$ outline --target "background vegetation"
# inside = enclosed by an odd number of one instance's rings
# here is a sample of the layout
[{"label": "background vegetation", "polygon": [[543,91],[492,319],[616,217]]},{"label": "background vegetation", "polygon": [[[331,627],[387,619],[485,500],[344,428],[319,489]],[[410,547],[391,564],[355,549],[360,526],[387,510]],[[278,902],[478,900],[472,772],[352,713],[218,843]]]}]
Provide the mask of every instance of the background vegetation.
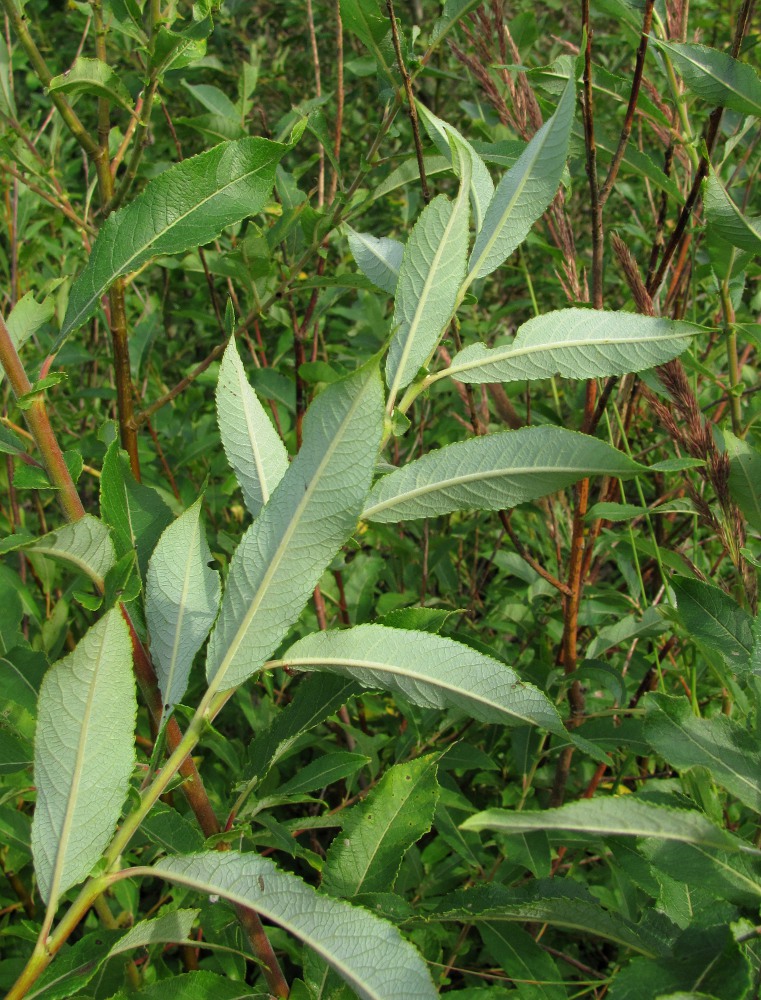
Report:
[{"label": "background vegetation", "polygon": [[751,3],[617,0],[539,5],[486,0],[357,0],[256,3],[5,0],[0,54],[0,361],[4,370],[0,424],[0,843],[0,985],[12,997],[425,997],[453,991],[465,997],[755,998],[760,988],[761,639],[757,579],[761,556],[761,412],[758,391],[761,238],[759,26]]}]

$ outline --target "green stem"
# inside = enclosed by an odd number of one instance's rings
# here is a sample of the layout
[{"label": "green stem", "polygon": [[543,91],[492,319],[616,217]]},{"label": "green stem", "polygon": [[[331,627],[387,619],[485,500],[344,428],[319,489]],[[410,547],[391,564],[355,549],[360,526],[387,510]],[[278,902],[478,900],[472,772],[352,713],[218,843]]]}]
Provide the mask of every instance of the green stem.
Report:
[{"label": "green stem", "polygon": [[[740,396],[736,393],[740,383],[740,377],[736,330],[734,325],[735,321],[735,314],[731,299],[729,287],[729,272],[727,276],[721,283],[720,294],[723,314],[730,382],[729,391],[729,403],[732,427],[733,432],[738,438],[743,436],[741,404]],[[733,249],[729,269],[730,273],[734,257]]]}]

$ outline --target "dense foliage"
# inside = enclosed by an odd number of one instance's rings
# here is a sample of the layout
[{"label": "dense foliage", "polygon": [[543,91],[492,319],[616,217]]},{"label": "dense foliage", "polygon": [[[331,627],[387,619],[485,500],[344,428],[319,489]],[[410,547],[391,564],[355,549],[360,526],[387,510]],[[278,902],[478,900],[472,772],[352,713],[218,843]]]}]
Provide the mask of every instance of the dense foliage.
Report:
[{"label": "dense foliage", "polygon": [[761,557],[761,407],[756,366],[761,335],[760,32],[751,1],[601,0],[572,7],[486,0],[325,0],[179,5],[172,0],[6,1],[0,49],[0,391],[0,526],[0,986],[12,1000],[268,997],[395,1000],[435,997],[746,1000],[761,991],[761,630],[757,583]]}]

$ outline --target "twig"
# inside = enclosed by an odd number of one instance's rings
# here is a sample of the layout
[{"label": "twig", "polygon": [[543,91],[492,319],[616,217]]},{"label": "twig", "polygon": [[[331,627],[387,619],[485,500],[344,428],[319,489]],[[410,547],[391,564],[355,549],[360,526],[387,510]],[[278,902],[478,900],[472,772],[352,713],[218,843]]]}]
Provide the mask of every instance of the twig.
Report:
[{"label": "twig", "polygon": [[411,80],[404,61],[401,47],[398,24],[395,14],[393,0],[385,0],[391,23],[391,33],[398,66],[401,74],[407,99],[408,107],[420,177],[422,193],[424,202],[428,203],[431,197],[427,182],[417,113]]},{"label": "twig", "polygon": [[[334,157],[336,165],[340,166],[345,95],[344,80],[344,63],[343,25],[340,10],[340,0],[335,0],[336,32],[336,122],[335,126]],[[335,166],[332,170],[328,201],[332,203],[335,198],[339,181],[338,170]]]},{"label": "twig", "polygon": [[546,581],[567,597],[571,596],[571,590],[569,586],[554,576],[547,570],[530,554],[517,535],[511,524],[510,515],[502,509],[499,513],[500,520],[514,547],[519,556]]},{"label": "twig", "polygon": [[[312,0],[306,0],[306,10],[308,31],[315,79],[315,93],[318,98],[322,95],[320,62],[315,27]],[[325,152],[322,142],[318,139],[318,178],[317,199],[318,207],[322,209],[325,199]]]},{"label": "twig", "polygon": [[214,361],[223,354],[227,344],[223,342],[216,345],[210,353],[186,376],[164,395],[134,416],[134,423],[137,429],[154,413],[173,400],[189,385],[205,372]]}]

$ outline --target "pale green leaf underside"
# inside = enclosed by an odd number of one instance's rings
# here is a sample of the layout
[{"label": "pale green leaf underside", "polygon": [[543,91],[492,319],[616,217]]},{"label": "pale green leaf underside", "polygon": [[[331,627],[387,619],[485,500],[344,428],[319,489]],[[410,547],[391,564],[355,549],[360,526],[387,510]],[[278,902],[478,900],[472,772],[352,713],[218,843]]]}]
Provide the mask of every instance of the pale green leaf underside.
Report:
[{"label": "pale green leaf underside", "polygon": [[423,211],[412,231],[405,247],[396,290],[392,337],[386,361],[386,379],[392,399],[413,380],[419,369],[431,356],[453,313],[461,283],[464,278],[468,236],[467,176],[455,202],[451,202],[443,195],[437,196]]},{"label": "pale green leaf underside", "polygon": [[136,699],[132,668],[131,642],[128,629],[118,610],[112,610],[87,632],[73,653],[56,663],[43,678],[39,699],[34,774],[38,797],[32,827],[32,850],[42,899],[49,902],[86,877],[109,842],[120,815],[134,762],[134,730],[136,714]]},{"label": "pale green leaf underside", "polygon": [[582,833],[594,837],[616,836],[653,837],[728,850],[736,850],[760,853],[713,824],[705,815],[695,810],[674,809],[646,802],[630,796],[616,796],[574,802],[559,808],[536,811],[511,812],[499,809],[490,809],[469,817],[462,825],[462,829],[487,830],[504,833],[526,832],[536,830]]},{"label": "pale green leaf underside", "polygon": [[417,107],[429,136],[438,150],[451,164],[453,159],[450,144],[450,136],[454,137],[469,156],[471,168],[470,197],[474,215],[475,229],[477,233],[482,227],[486,212],[493,197],[495,188],[490,174],[484,162],[475,150],[455,128],[437,117],[424,105],[418,102]]},{"label": "pale green leaf underside", "polygon": [[563,174],[574,115],[575,99],[575,80],[569,79],[554,115],[540,128],[516,163],[503,177],[496,189],[475,242],[470,258],[469,272],[474,279],[488,275],[503,263],[523,241],[533,225],[553,200]]},{"label": "pale green leaf underside", "polygon": [[122,936],[110,950],[109,955],[121,954],[133,949],[147,947],[159,943],[179,942],[188,939],[194,923],[200,913],[199,909],[179,909],[167,912],[155,918],[139,921]]},{"label": "pale green leaf underside", "polygon": [[152,257],[162,253],[175,254],[210,242],[226,227],[260,211],[270,194],[274,181],[276,165],[288,147],[256,136],[224,143],[169,168],[149,183],[143,192],[126,207],[110,215],[99,232],[86,267],[74,283],[57,348],[71,331],[84,323],[93,313],[99,300],[116,278],[139,267]]},{"label": "pale green leaf underside", "polygon": [[61,527],[25,547],[27,551],[38,553],[68,564],[91,578],[97,586],[102,587],[105,576],[115,561],[115,551],[108,527],[100,520],[88,514],[79,520]]},{"label": "pale green leaf underside", "polygon": [[380,522],[392,522],[438,515],[460,510],[501,510],[555,492],[585,477],[602,474],[627,478],[644,470],[641,466],[600,440],[561,428],[543,426],[496,433],[447,446],[427,454],[379,480],[369,495],[362,519]]},{"label": "pale green leaf underside", "polygon": [[333,895],[349,898],[364,892],[386,892],[392,889],[405,854],[414,843],[430,830],[439,794],[437,779],[438,753],[397,765],[390,768],[364,800],[345,812],[341,831],[334,839],[328,851],[322,873],[322,889]]},{"label": "pale green leaf underside", "polygon": [[145,871],[208,894],[217,894],[239,904],[253,908],[264,917],[277,923],[313,949],[338,972],[363,1000],[433,1000],[437,995],[426,966],[418,952],[401,935],[395,927],[363,909],[319,893],[294,875],[280,870],[268,859],[251,854],[209,852],[201,854],[166,858]]},{"label": "pale green leaf underside", "polygon": [[733,246],[756,255],[761,254],[761,219],[747,217],[741,212],[730,198],[725,189],[713,170],[711,170],[704,186],[704,206],[709,234],[715,234]]},{"label": "pale green leaf underside", "polygon": [[288,468],[288,454],[257,396],[248,381],[234,341],[231,337],[220,366],[216,394],[218,423],[225,453],[241,487],[246,507],[255,518]]},{"label": "pale green leaf underside", "polygon": [[744,727],[722,714],[708,719],[697,718],[686,700],[653,695],[646,701],[647,711],[645,726],[646,737],[657,753],[680,771],[694,767],[706,767],[717,783],[756,812],[761,812],[761,755],[756,737]]},{"label": "pale green leaf underside", "polygon": [[694,94],[715,105],[726,107],[746,115],[761,116],[761,79],[750,65],[742,62],[719,50],[695,43],[676,43],[656,40],[658,47],[670,55],[688,87]]},{"label": "pale green leaf underside", "polygon": [[208,566],[212,558],[201,520],[201,497],[163,532],[149,563],[146,579],[146,620],[151,641],[151,652],[162,696],[164,719],[184,695],[194,657],[209,633],[218,612],[221,593],[219,574]]},{"label": "pale green leaf underside", "polygon": [[350,249],[356,263],[362,273],[379,288],[391,295],[395,293],[405,245],[394,239],[382,237],[378,238],[366,233],[360,233],[346,226],[347,236]]},{"label": "pale green leaf underside", "polygon": [[448,375],[464,383],[510,382],[548,378],[555,375],[583,379],[637,372],[662,364],[683,352],[699,329],[690,323],[628,313],[571,308],[555,311],[533,318],[519,328],[512,344],[490,349],[482,344],[470,345],[455,355],[449,368],[437,374],[437,378]]},{"label": "pale green leaf underside", "polygon": [[568,738],[556,709],[539,689],[521,680],[517,673],[501,662],[451,639],[431,633],[367,624],[345,630],[314,633],[296,642],[275,665],[284,665],[298,671],[328,670],[354,680],[363,687],[397,691],[414,704],[427,708],[457,708],[478,721],[507,725],[533,724]]},{"label": "pale green leaf underside", "polygon": [[234,554],[218,621],[211,636],[207,658],[207,678],[216,691],[238,686],[263,664],[297,618],[326,566],[354,529],[371,480],[382,429],[382,392],[377,367],[373,365],[327,387],[311,405],[304,420],[304,444],[267,504],[246,533]]}]

